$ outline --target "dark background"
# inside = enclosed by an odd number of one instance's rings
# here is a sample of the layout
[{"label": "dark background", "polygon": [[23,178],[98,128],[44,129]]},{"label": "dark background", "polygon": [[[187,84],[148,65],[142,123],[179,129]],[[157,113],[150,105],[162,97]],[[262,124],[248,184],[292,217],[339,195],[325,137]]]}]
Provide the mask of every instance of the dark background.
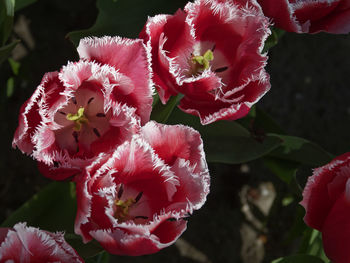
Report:
[{"label": "dark background", "polygon": [[[287,32],[277,45],[270,50],[267,69],[271,77],[272,88],[257,105],[271,115],[289,135],[295,135],[311,140],[337,156],[350,149],[350,106],[348,102],[350,97],[349,79],[350,73],[350,36],[329,34],[301,35]],[[98,14],[95,2],[91,0],[79,1],[42,0],[16,13],[15,20],[15,29],[11,39],[22,39],[21,45],[13,52],[13,58],[21,63],[19,74],[15,78],[15,87],[12,96],[7,97],[6,82],[13,75],[7,61],[0,66],[0,108],[1,168],[0,185],[0,222],[6,218],[23,203],[50,181],[39,174],[34,160],[11,147],[12,138],[17,125],[17,119],[20,106],[28,99],[40,81],[45,72],[58,70],[69,61],[78,60],[74,45],[65,37],[70,31],[92,27]],[[259,262],[263,257],[265,263],[274,258],[292,253],[298,241],[283,242],[293,221],[296,202],[284,208],[274,205],[269,215],[257,220],[262,222],[264,230],[252,228],[255,235],[249,236],[242,233],[244,224],[250,224],[242,210],[244,203],[241,196],[246,194],[256,200],[261,196],[261,185],[273,185],[272,193],[277,193],[277,197],[288,191],[287,187],[277,178],[268,172],[258,160],[243,166],[234,165],[210,164],[211,178],[211,191],[206,205],[192,216],[181,241],[157,254],[138,258],[122,257],[114,258],[120,262]],[[300,176],[311,175],[311,166],[299,171]],[[243,247],[244,242],[253,243],[249,249]],[[183,7],[183,1],[179,1],[178,8]]]}]

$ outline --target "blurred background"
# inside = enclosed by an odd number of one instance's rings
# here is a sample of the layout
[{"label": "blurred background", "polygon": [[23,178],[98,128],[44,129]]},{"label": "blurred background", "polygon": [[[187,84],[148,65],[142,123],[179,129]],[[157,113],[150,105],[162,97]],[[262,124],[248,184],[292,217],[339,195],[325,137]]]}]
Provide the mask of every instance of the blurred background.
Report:
[{"label": "blurred background", "polygon": [[[166,0],[160,5],[156,5],[157,1],[134,1],[90,0],[81,1],[52,0],[48,1],[38,0],[15,12],[13,30],[8,41],[20,40],[9,60],[0,64],[0,121],[1,158],[0,163],[0,222],[4,220],[28,199],[51,181],[39,174],[35,161],[10,146],[17,125],[20,106],[28,99],[39,84],[44,73],[57,70],[68,61],[77,61],[78,57],[72,40],[77,41],[80,33],[67,35],[73,31],[91,28],[97,19],[99,7],[112,4],[117,5],[118,12],[109,14],[110,28],[102,28],[95,25],[94,30],[84,33],[109,34],[117,34],[127,37],[136,37],[146,21],[147,17],[160,13],[172,13],[185,5],[186,1]],[[211,192],[204,207],[192,216],[188,224],[188,229],[176,244],[154,255],[134,258],[114,256],[110,258],[110,262],[170,262],[235,262],[254,263],[269,262],[273,259],[295,252],[301,241],[296,236],[301,236],[303,230],[289,231],[303,224],[301,218],[303,210],[298,204],[299,200],[290,196],[290,187],[269,171],[260,159],[248,163],[231,165],[227,164],[210,163],[211,183]],[[270,49],[267,70],[270,74],[272,89],[258,102],[258,107],[270,115],[287,134],[302,137],[314,142],[336,156],[350,150],[350,88],[349,84],[350,68],[350,36],[321,34],[309,35],[286,33],[275,47]],[[303,166],[297,173],[298,180],[303,184],[312,171],[310,166]]]}]

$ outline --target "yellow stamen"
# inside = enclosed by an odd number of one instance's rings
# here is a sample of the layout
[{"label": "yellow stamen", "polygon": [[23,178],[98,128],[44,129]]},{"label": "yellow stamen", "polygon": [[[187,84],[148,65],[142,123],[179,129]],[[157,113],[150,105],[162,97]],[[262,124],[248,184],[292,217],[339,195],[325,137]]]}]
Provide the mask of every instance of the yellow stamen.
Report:
[{"label": "yellow stamen", "polygon": [[197,65],[200,65],[199,69],[204,70],[208,69],[210,65],[210,60],[211,62],[214,58],[213,53],[210,49],[206,51],[203,56],[193,56],[192,58],[192,62]]},{"label": "yellow stamen", "polygon": [[75,115],[71,113],[67,114],[66,119],[75,122],[74,130],[76,131],[80,131],[82,126],[82,124],[84,124],[88,122],[88,119],[85,117],[84,112],[84,107],[80,107]]},{"label": "yellow stamen", "polygon": [[135,199],[134,198],[130,198],[124,201],[122,200],[116,200],[115,203],[116,206],[115,217],[120,220],[124,220],[129,214],[129,209],[132,205],[136,203]]}]

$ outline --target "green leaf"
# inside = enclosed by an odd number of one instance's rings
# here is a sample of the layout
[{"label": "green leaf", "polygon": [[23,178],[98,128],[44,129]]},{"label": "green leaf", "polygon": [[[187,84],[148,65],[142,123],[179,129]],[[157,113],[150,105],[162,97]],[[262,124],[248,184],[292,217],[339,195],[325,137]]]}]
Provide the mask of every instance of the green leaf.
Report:
[{"label": "green leaf", "polygon": [[181,94],[180,94],[176,96],[172,96],[167,103],[168,104],[163,105],[158,98],[158,101],[153,107],[150,119],[153,120],[154,120],[160,123],[166,123],[173,110],[180,100],[182,96]]},{"label": "green leaf", "polygon": [[200,124],[198,117],[184,113],[178,109],[175,109],[167,122],[170,124],[182,124],[190,126],[199,131],[202,137],[204,143],[204,147],[208,163],[209,162],[213,162],[235,164],[251,161],[267,154],[278,147],[282,142],[279,138],[267,137],[265,139],[259,140],[252,137],[249,131],[242,126],[238,122],[232,121],[220,121],[204,126]]},{"label": "green leaf", "polygon": [[156,104],[161,103],[160,100],[158,93],[155,93],[153,96],[152,108],[154,108]]},{"label": "green leaf", "polygon": [[19,11],[19,10],[24,8],[36,2],[38,0],[15,0],[15,12]]},{"label": "green leaf", "polygon": [[272,157],[267,156],[266,158],[265,156],[263,161],[266,166],[276,175],[283,181],[289,185],[292,181],[294,177],[299,166],[299,163],[279,159]]},{"label": "green leaf", "polygon": [[275,137],[279,138],[283,141],[282,145],[269,154],[277,158],[288,160],[315,167],[321,166],[325,164],[330,162],[334,157],[319,146],[305,139],[293,136],[282,135],[278,134],[268,134],[269,137]]},{"label": "green leaf", "polygon": [[39,227],[42,229],[50,231],[65,231],[73,233],[73,227],[76,211],[76,204],[74,187],[73,183],[54,182],[49,184],[25,203],[8,218],[2,223],[2,227],[11,227],[18,222],[27,222],[29,226]]},{"label": "green leaf", "polygon": [[265,42],[265,47],[264,45],[263,53],[267,51],[271,48],[275,46],[278,42],[280,38],[284,35],[285,31],[281,29],[277,28],[271,28],[271,34],[267,39]]},{"label": "green leaf", "polygon": [[307,253],[307,254],[316,256],[322,259],[326,262],[329,262],[329,260],[325,254],[323,248],[322,237],[322,233],[314,229],[308,228],[307,228],[303,236],[302,243],[300,247],[300,251],[299,252],[303,253]]},{"label": "green leaf", "polygon": [[277,176],[288,185],[289,189],[289,192],[295,195],[291,198],[296,198],[297,200],[302,199],[302,188],[299,183],[297,179],[297,175],[296,173],[300,165],[300,164],[295,162],[271,157],[272,156],[264,156],[263,161],[263,162],[271,171],[273,173]]},{"label": "green leaf", "polygon": [[267,137],[261,142],[258,141],[250,137],[242,137],[238,136],[234,137],[229,135],[213,138],[207,137],[204,133],[203,137],[205,150],[208,162],[214,162],[235,164],[247,162],[257,159],[269,153],[280,145],[281,141],[277,138]]},{"label": "green leaf", "polygon": [[[80,236],[73,234],[66,234],[65,236],[65,240],[77,251],[80,256],[86,259],[94,257],[100,254],[103,250],[103,249],[97,241],[93,240],[85,244],[82,242],[82,238]],[[98,261],[91,261],[94,262],[100,262]],[[105,261],[100,261],[101,263]]]},{"label": "green leaf", "polygon": [[19,222],[27,222],[28,226],[38,227],[43,230],[52,232],[63,231],[67,233],[65,236],[66,241],[72,245],[82,257],[86,258],[94,256],[103,250],[99,244],[95,241],[90,242],[87,244],[83,244],[81,237],[74,234],[74,222],[77,208],[76,205],[75,188],[74,183],[62,182],[54,182],[49,184],[25,203],[8,218],[2,223],[1,227],[11,227]]},{"label": "green leaf", "polygon": [[304,254],[301,254],[297,255],[293,255],[277,259],[272,261],[271,263],[324,263],[324,261],[319,258],[315,256]]},{"label": "green leaf", "polygon": [[80,39],[88,36],[119,35],[125,37],[134,38],[138,37],[139,33],[142,29],[147,20],[148,16],[164,13],[172,14],[179,8],[183,7],[187,1],[183,0],[147,0],[149,1],[141,0],[97,0],[97,6],[99,13],[96,22],[90,29],[72,32],[67,35],[75,45],[78,45]]},{"label": "green leaf", "polygon": [[[298,205],[293,215],[294,219],[293,225],[291,226],[286,238],[286,242],[287,244],[291,244],[297,239],[299,240],[301,236],[303,236],[306,229],[309,229],[306,225],[303,219],[303,218],[305,214],[305,209],[300,205]],[[306,251],[299,250],[298,253],[308,254],[306,252]]]},{"label": "green leaf", "polygon": [[92,258],[91,258],[84,262],[89,263],[109,263],[110,261],[110,255],[105,251],[104,251],[100,253]]},{"label": "green leaf", "polygon": [[13,0],[0,0],[0,46],[3,46],[7,40],[12,30],[14,13],[15,1]]},{"label": "green leaf", "polygon": [[9,58],[8,61],[11,67],[12,71],[14,75],[18,75],[20,66],[21,65],[20,62],[18,62],[11,58]]},{"label": "green leaf", "polygon": [[168,124],[176,125],[177,124],[183,124],[192,127],[200,132],[202,136],[204,135],[207,137],[218,137],[228,135],[232,136],[236,136],[249,137],[250,135],[249,131],[242,126],[238,123],[234,121],[218,121],[214,123],[207,125],[202,125],[200,122],[198,117],[182,112],[179,108],[175,108],[172,113],[168,120]]},{"label": "green leaf", "polygon": [[264,111],[258,107],[254,105],[251,109],[248,115],[241,119],[237,120],[237,121],[247,129],[253,132],[265,134],[266,133],[272,133],[285,134],[284,130],[275,122],[271,116]]},{"label": "green leaf", "polygon": [[13,95],[14,89],[14,78],[12,77],[8,79],[7,82],[7,86],[6,93],[8,98],[9,98]]},{"label": "green leaf", "polygon": [[285,134],[285,132],[273,118],[268,114],[264,111],[258,107],[256,107],[254,124],[255,126],[263,128],[266,133],[272,133]]},{"label": "green leaf", "polygon": [[9,44],[2,47],[0,47],[0,64],[8,58],[9,55],[10,57],[11,52],[20,41],[18,40],[19,41],[15,41]]}]

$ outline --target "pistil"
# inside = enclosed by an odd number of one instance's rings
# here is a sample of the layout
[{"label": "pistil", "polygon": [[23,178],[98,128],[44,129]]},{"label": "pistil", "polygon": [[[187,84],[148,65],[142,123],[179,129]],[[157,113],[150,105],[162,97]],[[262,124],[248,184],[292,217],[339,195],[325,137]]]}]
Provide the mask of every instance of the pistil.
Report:
[{"label": "pistil", "polygon": [[197,56],[192,56],[192,62],[195,66],[195,73],[198,73],[199,70],[203,71],[209,68],[210,64],[210,61],[213,61],[214,58],[212,50],[208,49],[201,57],[201,55]]},{"label": "pistil", "polygon": [[77,112],[78,113],[74,114],[70,113],[66,115],[66,119],[75,122],[74,130],[76,131],[80,131],[82,127],[83,124],[88,123],[88,120],[84,114],[84,107],[80,107]]},{"label": "pistil", "polygon": [[125,185],[121,184],[118,191],[117,195],[117,199],[115,200],[115,204],[116,208],[114,213],[114,217],[119,220],[117,221],[123,222],[132,219],[142,219],[146,220],[149,218],[146,216],[141,215],[135,216],[130,216],[129,214],[130,210],[133,206],[139,202],[143,195],[143,192],[139,192],[137,196],[134,198],[130,198],[122,200],[121,198],[123,194],[124,190],[124,186]]},{"label": "pistil", "polygon": [[124,201],[125,200],[116,200],[115,204],[116,206],[115,217],[120,220],[123,221],[127,218],[129,214],[129,210],[132,205],[136,203],[136,202],[134,198],[128,198],[128,199]]}]

